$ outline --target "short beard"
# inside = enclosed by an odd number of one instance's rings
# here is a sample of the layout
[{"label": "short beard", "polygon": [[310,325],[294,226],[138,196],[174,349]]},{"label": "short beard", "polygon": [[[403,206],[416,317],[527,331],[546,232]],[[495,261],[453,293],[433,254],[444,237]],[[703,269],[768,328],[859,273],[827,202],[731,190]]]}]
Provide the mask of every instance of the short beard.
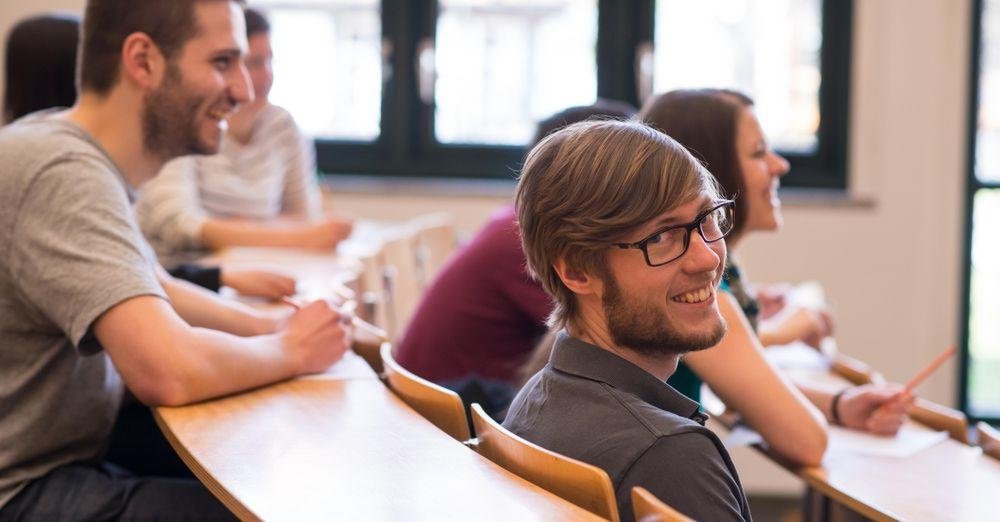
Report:
[{"label": "short beard", "polygon": [[716,327],[708,331],[686,334],[671,326],[669,317],[663,317],[658,311],[642,308],[624,296],[619,285],[610,271],[605,271],[604,279],[606,290],[602,300],[602,307],[612,339],[617,345],[646,356],[673,356],[709,348],[719,343],[726,332],[726,323],[721,317]]},{"label": "short beard", "polygon": [[146,96],[142,116],[142,129],[143,145],[146,152],[165,162],[176,157],[193,154],[216,154],[217,150],[202,143],[200,139],[197,125],[198,109],[202,104],[202,100],[185,92],[181,72],[174,64],[168,64],[162,84]]}]

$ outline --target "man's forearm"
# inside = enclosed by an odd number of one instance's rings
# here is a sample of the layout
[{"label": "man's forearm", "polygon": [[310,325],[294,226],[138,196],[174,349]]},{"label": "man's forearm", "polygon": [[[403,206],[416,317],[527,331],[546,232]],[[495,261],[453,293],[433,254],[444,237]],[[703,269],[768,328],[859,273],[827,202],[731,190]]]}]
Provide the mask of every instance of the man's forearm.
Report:
[{"label": "man's forearm", "polygon": [[277,315],[259,311],[238,302],[224,299],[214,293],[185,281],[171,278],[161,282],[177,314],[189,324],[193,326],[218,330],[241,336],[250,336],[274,332],[280,321]]}]

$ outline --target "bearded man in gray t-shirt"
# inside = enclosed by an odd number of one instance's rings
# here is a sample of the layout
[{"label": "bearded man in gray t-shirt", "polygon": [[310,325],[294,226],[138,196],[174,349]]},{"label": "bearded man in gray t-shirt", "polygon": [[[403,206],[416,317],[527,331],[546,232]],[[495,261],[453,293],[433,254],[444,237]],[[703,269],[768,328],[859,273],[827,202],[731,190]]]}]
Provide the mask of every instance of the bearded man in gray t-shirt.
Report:
[{"label": "bearded man in gray t-shirt", "polygon": [[242,58],[247,48],[241,6],[233,0],[173,0],[169,1],[89,0],[82,24],[78,103],[67,111],[32,115],[0,130],[0,269],[0,483],[0,519],[226,518],[228,514],[198,482],[135,477],[100,461],[126,385],[146,405],[181,405],[325,369],[342,356],[350,338],[337,311],[317,301],[286,317],[262,314],[173,279],[160,269],[137,228],[130,207],[131,191],[155,174],[166,160],[185,154],[211,154],[218,150],[226,116],[239,104],[251,98]]}]

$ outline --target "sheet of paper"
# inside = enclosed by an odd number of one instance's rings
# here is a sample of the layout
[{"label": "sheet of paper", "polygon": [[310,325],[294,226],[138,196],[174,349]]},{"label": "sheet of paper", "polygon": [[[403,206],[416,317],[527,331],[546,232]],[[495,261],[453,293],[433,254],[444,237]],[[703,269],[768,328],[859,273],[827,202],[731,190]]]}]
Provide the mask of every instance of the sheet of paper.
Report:
[{"label": "sheet of paper", "polygon": [[830,436],[827,454],[827,458],[835,458],[835,454],[842,453],[859,454],[900,458],[906,458],[931,447],[948,438],[947,432],[934,431],[924,427],[912,424],[905,424],[895,437],[884,437],[835,426],[830,427]]},{"label": "sheet of paper", "polygon": [[744,446],[749,446],[764,443],[761,435],[752,429],[738,424],[723,441],[724,446],[728,449]]}]

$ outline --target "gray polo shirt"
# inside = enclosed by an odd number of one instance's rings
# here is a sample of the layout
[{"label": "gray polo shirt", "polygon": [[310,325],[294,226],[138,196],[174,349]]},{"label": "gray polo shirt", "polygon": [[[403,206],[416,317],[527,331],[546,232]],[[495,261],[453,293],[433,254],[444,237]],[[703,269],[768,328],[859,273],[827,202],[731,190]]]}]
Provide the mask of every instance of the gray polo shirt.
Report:
[{"label": "gray polo shirt", "polygon": [[750,511],[736,471],[727,452],[718,437],[703,425],[706,418],[695,403],[649,373],[613,353],[560,332],[547,365],[527,382],[515,398],[508,411],[504,426],[524,438],[548,449],[604,469],[613,481],[622,521],[633,520],[630,494],[633,486],[642,486],[679,511],[697,520],[751,520]]},{"label": "gray polo shirt", "polygon": [[101,459],[123,394],[123,382],[90,331],[95,320],[117,303],[143,294],[166,298],[154,274],[155,257],[139,232],[131,211],[126,183],[110,157],[88,133],[54,113],[27,117],[0,130],[0,350],[0,509],[31,481],[64,464]]}]

